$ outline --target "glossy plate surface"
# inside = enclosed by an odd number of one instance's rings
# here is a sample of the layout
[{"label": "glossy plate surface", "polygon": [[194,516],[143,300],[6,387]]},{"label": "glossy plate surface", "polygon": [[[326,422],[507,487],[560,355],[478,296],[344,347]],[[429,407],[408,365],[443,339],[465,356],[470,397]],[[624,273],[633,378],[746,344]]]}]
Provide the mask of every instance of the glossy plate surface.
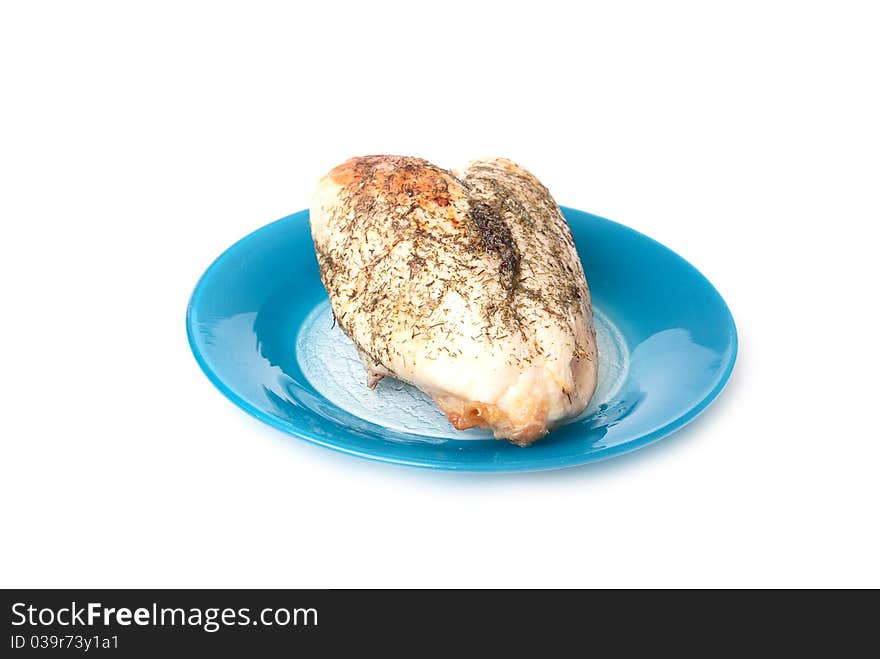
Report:
[{"label": "glossy plate surface", "polygon": [[193,353],[208,378],[236,405],[272,426],[300,438],[361,457],[416,466],[469,471],[526,471],[572,466],[616,456],[665,437],[694,418],[720,393],[732,370],[737,350],[736,330],[729,309],[712,285],[693,267],[666,247],[624,226],[581,211],[563,208],[584,264],[596,314],[600,366],[598,390],[586,412],[528,448],[517,448],[480,430],[456,432],[428,398],[417,389],[386,377],[374,391],[367,390],[365,372],[347,338],[332,322],[328,300],[321,283],[309,231],[307,210],[262,227],[233,245],[210,266],[196,286],[187,313],[187,331]]}]

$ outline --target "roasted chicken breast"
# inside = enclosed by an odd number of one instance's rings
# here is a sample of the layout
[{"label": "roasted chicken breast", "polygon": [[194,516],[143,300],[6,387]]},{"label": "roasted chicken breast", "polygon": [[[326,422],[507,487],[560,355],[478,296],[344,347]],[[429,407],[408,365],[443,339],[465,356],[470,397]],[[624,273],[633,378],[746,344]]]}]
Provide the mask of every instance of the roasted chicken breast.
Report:
[{"label": "roasted chicken breast", "polygon": [[530,173],[506,159],[477,160],[456,174],[418,158],[380,155],[353,158],[331,170],[317,185],[310,211],[311,229],[321,274],[337,322],[354,343],[367,367],[369,387],[386,375],[414,384],[431,396],[456,428],[485,427],[516,445],[529,445],[561,421],[583,411],[596,388],[597,354],[589,291],[569,227],[547,189]]}]

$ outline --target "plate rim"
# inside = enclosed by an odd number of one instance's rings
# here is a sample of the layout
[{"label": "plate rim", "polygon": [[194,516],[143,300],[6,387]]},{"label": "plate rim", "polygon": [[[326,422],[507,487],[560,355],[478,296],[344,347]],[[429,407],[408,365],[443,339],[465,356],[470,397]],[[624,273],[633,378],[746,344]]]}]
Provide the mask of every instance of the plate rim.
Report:
[{"label": "plate rim", "polygon": [[738,358],[739,340],[735,320],[725,299],[705,275],[677,252],[649,236],[618,222],[582,210],[560,205],[563,214],[585,215],[592,219],[614,225],[616,229],[633,234],[672,254],[705,282],[720,302],[731,331],[731,347],[729,356],[716,385],[698,402],[685,412],[661,427],[626,442],[590,453],[565,456],[548,456],[521,464],[489,463],[472,463],[411,458],[364,451],[323,440],[283,423],[233,391],[207,363],[197,345],[193,327],[193,311],[203,285],[216,268],[235,250],[258,233],[270,230],[273,226],[300,216],[308,216],[309,211],[305,209],[288,215],[257,228],[233,243],[212,261],[199,278],[189,298],[186,311],[186,330],[189,347],[199,367],[211,383],[232,403],[255,418],[283,433],[338,452],[381,463],[457,472],[484,473],[515,473],[543,471],[576,467],[601,462],[645,447],[669,436],[687,425],[708,408],[727,386]]}]

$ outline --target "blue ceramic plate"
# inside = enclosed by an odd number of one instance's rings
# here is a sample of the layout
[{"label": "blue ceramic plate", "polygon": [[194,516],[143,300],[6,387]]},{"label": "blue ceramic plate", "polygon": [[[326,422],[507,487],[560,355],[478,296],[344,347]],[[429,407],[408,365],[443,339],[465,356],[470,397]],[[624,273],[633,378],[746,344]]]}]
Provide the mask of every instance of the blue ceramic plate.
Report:
[{"label": "blue ceramic plate", "polygon": [[305,210],[261,228],[233,245],[210,266],[197,285],[186,314],[189,343],[201,368],[222,393],[247,412],[278,429],[305,440],[362,457],[414,466],[473,471],[528,471],[573,466],[623,454],[663,438],[692,420],[720,393],[733,368],[737,347],[735,326],[727,306],[713,286],[690,264],[657,242],[619,224],[580,211],[564,208],[586,271],[594,305],[600,362],[598,390],[586,412],[528,448],[517,448],[481,430],[455,431],[426,395],[410,386],[386,377],[373,392],[365,386],[366,375],[348,338],[333,324],[328,300],[320,280]]}]

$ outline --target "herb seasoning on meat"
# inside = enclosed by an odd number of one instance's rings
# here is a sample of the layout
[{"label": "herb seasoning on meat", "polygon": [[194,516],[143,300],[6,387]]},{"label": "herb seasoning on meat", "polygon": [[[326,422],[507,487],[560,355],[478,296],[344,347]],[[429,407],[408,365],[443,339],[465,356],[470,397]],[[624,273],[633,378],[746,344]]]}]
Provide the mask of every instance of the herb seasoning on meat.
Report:
[{"label": "herb seasoning on meat", "polygon": [[386,375],[408,381],[430,394],[456,428],[489,427],[499,437],[524,446],[546,434],[554,425],[583,411],[596,385],[597,357],[588,286],[569,228],[547,189],[530,173],[506,159],[476,160],[457,175],[416,157],[370,156],[351,159],[332,170],[318,185],[311,209],[311,227],[322,279],[329,295],[337,323],[356,345],[366,365],[370,387]]}]

